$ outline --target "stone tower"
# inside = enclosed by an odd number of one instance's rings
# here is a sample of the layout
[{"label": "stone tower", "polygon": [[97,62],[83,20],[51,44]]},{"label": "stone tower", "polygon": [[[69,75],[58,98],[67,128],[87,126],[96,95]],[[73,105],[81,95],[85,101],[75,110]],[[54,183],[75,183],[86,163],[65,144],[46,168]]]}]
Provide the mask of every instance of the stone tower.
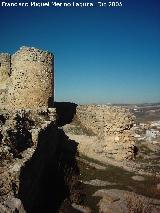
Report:
[{"label": "stone tower", "polygon": [[1,53],[0,56],[0,105],[1,107],[5,107],[6,103],[7,90],[9,82],[9,78],[11,70],[11,56],[9,54],[5,53]]},{"label": "stone tower", "polygon": [[12,68],[10,80],[10,85],[8,91],[7,104],[9,109],[26,109],[24,108],[34,109],[44,107],[48,107],[53,101],[53,56],[51,53],[34,48],[27,47],[23,47],[11,57]]}]

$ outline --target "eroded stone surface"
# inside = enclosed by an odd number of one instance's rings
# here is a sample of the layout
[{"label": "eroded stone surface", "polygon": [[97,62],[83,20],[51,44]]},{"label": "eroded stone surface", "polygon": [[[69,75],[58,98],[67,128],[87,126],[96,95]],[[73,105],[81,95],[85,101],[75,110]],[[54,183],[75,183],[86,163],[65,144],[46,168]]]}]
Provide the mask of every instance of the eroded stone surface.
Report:
[{"label": "eroded stone surface", "polygon": [[53,55],[47,51],[43,51],[39,49],[28,47],[19,48],[21,49],[11,56],[7,54],[2,53],[0,56],[0,101],[1,99],[0,108],[20,109],[27,108],[36,109],[42,107],[47,107],[52,104],[53,98]]},{"label": "eroded stone surface", "polygon": [[128,159],[134,159],[135,149],[134,133],[132,129],[134,122],[134,116],[130,113],[128,109],[122,107],[118,107],[101,105],[81,105],[77,107],[77,111],[76,115],[78,120],[85,128],[89,129],[97,136],[98,136],[99,143],[97,144],[97,148],[95,148],[95,152],[102,153],[106,153],[107,156],[110,157],[116,158],[117,160]]},{"label": "eroded stone surface", "polygon": [[[51,119],[47,110],[42,109],[37,111],[27,110],[0,110],[1,123],[0,128],[1,139],[0,142],[0,156],[1,160],[0,167],[0,201],[5,201],[8,195],[12,196],[18,193],[19,187],[19,181],[20,181],[19,177],[21,170],[25,163],[27,161],[31,158],[35,151],[37,146],[39,134],[55,122],[56,116],[53,117],[53,111],[52,114]],[[43,116],[44,110],[48,116],[48,124],[44,126],[46,117]],[[54,111],[55,113],[55,108]]]},{"label": "eroded stone surface", "polygon": [[[23,47],[12,56],[5,53],[0,54],[0,212],[48,212],[47,207],[51,212],[56,212],[65,198],[67,198],[74,201],[74,196],[70,197],[73,186],[76,181],[79,171],[76,163],[77,143],[69,139],[61,129],[58,129],[57,122],[57,115],[56,110],[53,106],[53,101],[54,97],[53,92],[53,54],[33,47]],[[73,194],[76,193],[76,189]]]},{"label": "eroded stone surface", "polygon": [[6,99],[8,90],[9,79],[11,70],[11,56],[9,54],[5,53],[1,53],[0,56],[0,107],[5,107],[6,103]]},{"label": "eroded stone surface", "polygon": [[[14,212],[15,208],[17,212],[38,212],[42,209],[49,208],[56,212],[61,203],[65,197],[70,195],[69,184],[74,184],[76,180],[76,176],[79,172],[76,162],[77,145],[75,141],[70,141],[63,131],[56,126],[56,110],[53,108],[43,108],[36,110],[32,110],[28,109],[24,110],[0,110],[0,116],[1,120],[0,131],[1,136],[0,145],[0,156],[1,160],[0,169],[0,212]],[[49,201],[52,193],[54,203]],[[75,176],[71,182],[72,176]]]},{"label": "eroded stone surface", "polygon": [[102,197],[102,198],[98,204],[99,208],[99,212],[104,213],[119,213],[138,212],[143,212],[158,213],[160,212],[160,208],[157,207],[157,204],[160,204],[160,201],[156,199],[152,199],[141,195],[136,194],[136,193],[123,190],[113,189],[103,189],[95,192],[93,196],[95,196]]}]

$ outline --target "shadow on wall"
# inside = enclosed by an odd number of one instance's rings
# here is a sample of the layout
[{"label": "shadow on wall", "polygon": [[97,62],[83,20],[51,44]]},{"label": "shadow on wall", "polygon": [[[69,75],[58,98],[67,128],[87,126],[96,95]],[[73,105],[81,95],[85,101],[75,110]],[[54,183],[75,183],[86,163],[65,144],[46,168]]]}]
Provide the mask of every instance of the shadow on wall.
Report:
[{"label": "shadow on wall", "polygon": [[55,109],[56,107],[57,117],[57,125],[61,127],[62,126],[66,124],[72,123],[70,122],[73,120],[74,116],[76,113],[77,104],[69,102],[55,102],[54,105]]},{"label": "shadow on wall", "polygon": [[6,142],[10,148],[11,150],[11,152],[15,158],[21,158],[21,152],[25,150],[33,145],[32,140],[31,134],[28,129],[30,127],[28,126],[34,125],[34,122],[25,117],[22,117],[17,114],[15,119],[16,121],[15,129],[14,130],[10,129],[7,131],[9,143],[7,142]]},{"label": "shadow on wall", "polygon": [[77,182],[79,173],[79,169],[77,165],[76,157],[77,153],[77,144],[74,140],[69,140],[68,138],[62,130],[57,129],[54,124],[50,124],[46,129],[41,131],[38,138],[38,144],[35,152],[31,159],[24,166],[21,171],[20,178],[20,185],[19,192],[18,196],[21,200],[27,213],[45,212],[50,213],[56,213],[60,209],[61,205],[65,199],[71,200],[71,193],[73,193],[74,186]]},{"label": "shadow on wall", "polygon": [[49,97],[48,102],[48,107],[50,108],[54,107],[54,102],[53,97]]}]

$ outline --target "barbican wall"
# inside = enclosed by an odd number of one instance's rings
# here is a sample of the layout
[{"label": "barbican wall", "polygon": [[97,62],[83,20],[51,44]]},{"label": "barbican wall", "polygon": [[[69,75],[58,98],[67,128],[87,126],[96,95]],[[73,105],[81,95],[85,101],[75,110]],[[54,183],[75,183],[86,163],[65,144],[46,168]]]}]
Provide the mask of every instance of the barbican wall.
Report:
[{"label": "barbican wall", "polygon": [[134,116],[130,113],[128,109],[121,107],[97,105],[81,105],[76,108],[78,109],[77,110],[76,115],[79,122],[89,130],[91,130],[94,134],[98,136],[99,142],[99,144],[97,148],[101,147],[102,148],[102,152],[106,154],[107,157],[111,157],[119,160],[120,159],[133,159],[134,157],[134,143],[135,145],[134,137],[134,133],[132,129],[134,122]]}]

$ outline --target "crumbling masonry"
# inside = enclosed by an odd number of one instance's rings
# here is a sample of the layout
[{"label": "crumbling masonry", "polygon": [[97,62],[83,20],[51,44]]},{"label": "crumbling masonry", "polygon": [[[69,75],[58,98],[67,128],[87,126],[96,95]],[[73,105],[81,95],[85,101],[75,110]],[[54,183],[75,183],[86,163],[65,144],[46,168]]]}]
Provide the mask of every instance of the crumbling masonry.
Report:
[{"label": "crumbling masonry", "polygon": [[0,93],[1,107],[12,109],[35,109],[43,107],[47,107],[52,104],[53,100],[53,56],[51,53],[34,48],[22,47],[20,50],[11,56],[8,54],[0,54]]},{"label": "crumbling masonry", "polygon": [[134,117],[127,108],[120,107],[116,106],[96,105],[81,105],[77,107],[76,116],[81,124],[89,130],[91,130],[98,138],[98,143],[89,148],[93,149],[95,153],[107,155],[105,156],[119,160],[134,159],[135,149],[134,130],[133,132]]},{"label": "crumbling masonry", "polygon": [[[5,53],[0,54],[0,212],[38,212],[46,208],[45,199],[40,200],[44,193],[42,185],[45,185],[45,178],[52,178],[54,182],[50,183],[54,188],[59,184],[63,185],[63,183],[59,182],[59,176],[63,172],[63,168],[61,169],[57,168],[57,165],[61,165],[61,161],[57,153],[61,153],[61,157],[67,151],[62,148],[65,137],[62,137],[56,125],[56,111],[53,107],[53,101],[54,97],[53,92],[53,56],[51,53],[34,48],[23,47],[17,52],[11,56]],[[63,200],[55,199],[55,203],[58,205]],[[52,206],[51,211],[56,211],[57,206]],[[46,167],[50,173],[50,177],[46,172]],[[56,175],[52,175],[55,171]]]}]

